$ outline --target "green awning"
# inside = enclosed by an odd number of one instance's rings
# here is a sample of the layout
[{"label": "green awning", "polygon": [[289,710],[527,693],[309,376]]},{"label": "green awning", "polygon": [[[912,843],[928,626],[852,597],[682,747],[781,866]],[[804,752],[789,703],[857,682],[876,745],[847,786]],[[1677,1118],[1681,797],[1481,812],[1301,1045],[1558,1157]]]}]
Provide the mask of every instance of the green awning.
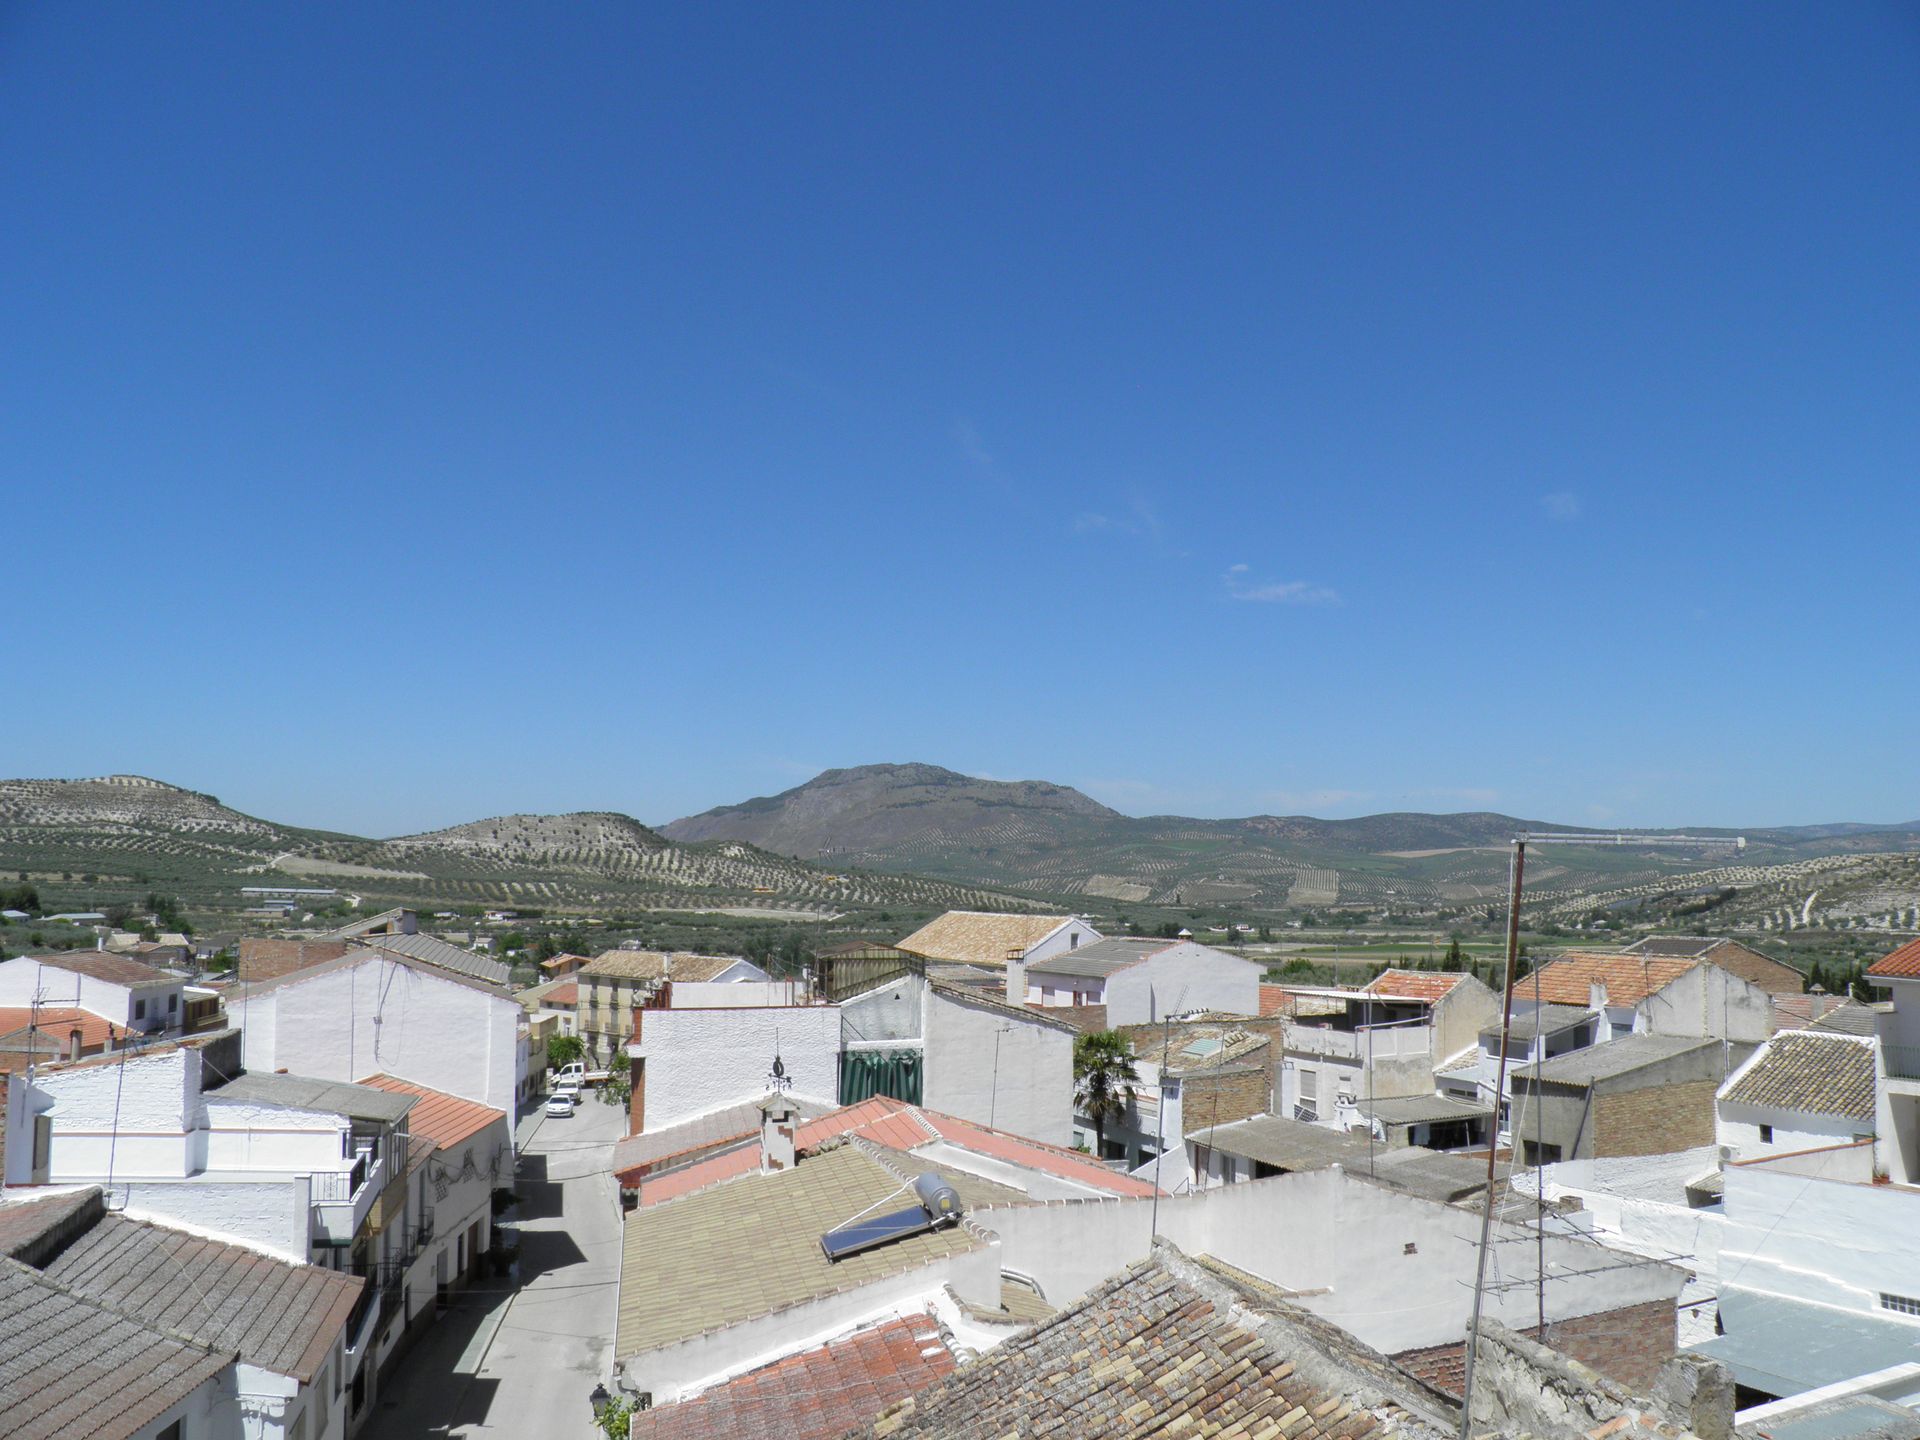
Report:
[{"label": "green awning", "polygon": [[889,1096],[913,1104],[919,1104],[922,1096],[922,1055],[918,1049],[908,1050],[872,1050],[850,1051],[843,1055],[840,1073],[840,1105],[850,1105],[877,1095]]}]

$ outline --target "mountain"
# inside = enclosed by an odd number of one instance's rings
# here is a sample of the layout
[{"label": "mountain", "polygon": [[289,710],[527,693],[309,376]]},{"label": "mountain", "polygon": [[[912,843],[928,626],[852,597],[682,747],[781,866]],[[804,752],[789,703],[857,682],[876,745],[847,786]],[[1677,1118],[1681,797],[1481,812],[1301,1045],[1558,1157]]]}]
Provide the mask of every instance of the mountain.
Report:
[{"label": "mountain", "polygon": [[94,779],[0,781],[0,874],[26,874],[50,906],[82,909],[162,890],[199,909],[243,909],[245,888],[274,885],[340,889],[381,903],[449,906],[503,904],[556,911],[726,910],[791,912],[797,919],[886,906],[912,910],[1020,905],[1023,898],[996,889],[900,874],[875,875],[829,870],[733,840],[688,844],[668,839],[629,816],[608,812],[497,817],[421,834],[378,840],[279,824],[228,808],[212,796],[135,775]]},{"label": "mountain", "polygon": [[927,764],[882,764],[826,771],[805,784],[774,795],[718,808],[662,826],[660,833],[673,841],[736,840],[806,859],[895,849],[936,835],[955,840],[988,835],[1011,821],[1055,830],[1064,839],[1083,830],[1087,824],[1119,821],[1125,817],[1071,788],[1038,781],[1009,782],[979,779]]},{"label": "mountain", "polygon": [[[673,840],[738,840],[791,856],[1065,896],[1083,895],[1132,904],[1276,908],[1350,905],[1391,910],[1476,909],[1503,900],[1511,838],[1527,831],[1612,837],[1616,832],[1485,812],[1442,814],[1396,812],[1341,820],[1265,815],[1223,820],[1125,816],[1064,785],[977,779],[929,765],[877,765],[828,771],[801,786],[669,823],[659,833]],[[1598,844],[1534,848],[1529,857],[1529,895],[1577,909],[1598,894],[1659,897],[1701,871],[1728,869],[1726,850]],[[1749,831],[1750,846],[1736,857],[1746,869],[1825,856],[1920,851],[1920,833],[1904,826],[1840,825]]]}]

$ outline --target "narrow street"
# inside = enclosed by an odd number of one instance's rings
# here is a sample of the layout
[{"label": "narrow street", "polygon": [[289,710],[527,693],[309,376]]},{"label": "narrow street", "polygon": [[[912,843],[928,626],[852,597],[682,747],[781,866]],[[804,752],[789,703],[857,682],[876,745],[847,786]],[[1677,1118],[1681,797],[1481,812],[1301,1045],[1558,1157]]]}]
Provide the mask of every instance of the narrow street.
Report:
[{"label": "narrow street", "polygon": [[590,1095],[572,1119],[547,1119],[538,1109],[518,1127],[517,1221],[521,1248],[515,1285],[497,1281],[466,1290],[403,1360],[361,1434],[367,1440],[416,1440],[420,1436],[592,1437],[588,1395],[610,1372],[622,1224],[608,1168],[613,1142],[624,1132],[624,1112]]}]

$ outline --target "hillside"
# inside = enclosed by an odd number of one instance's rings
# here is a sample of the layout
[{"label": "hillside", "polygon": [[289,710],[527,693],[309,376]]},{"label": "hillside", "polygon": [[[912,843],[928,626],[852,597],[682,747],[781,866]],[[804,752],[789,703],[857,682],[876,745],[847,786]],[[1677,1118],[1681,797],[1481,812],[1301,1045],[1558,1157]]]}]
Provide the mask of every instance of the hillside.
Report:
[{"label": "hillside", "polygon": [[1121,815],[1071,788],[1035,781],[1007,782],[978,779],[928,764],[881,765],[828,770],[799,787],[672,822],[659,832],[676,841],[737,840],[800,858],[811,859],[886,851],[937,834],[959,843],[970,837],[990,836],[1011,817],[1056,832],[1062,840],[1082,832],[1088,823],[1121,820]]},{"label": "hillside", "polygon": [[[789,791],[702,813],[660,828],[668,838],[741,839],[781,853],[978,884],[1136,904],[1245,908],[1251,911],[1347,907],[1408,913],[1473,911],[1503,901],[1511,837],[1529,831],[1606,834],[1582,827],[1486,812],[1452,814],[1390,813],[1341,820],[1265,815],[1223,820],[1124,816],[1063,785],[980,780],[926,765],[889,765],[830,771]],[[1530,893],[1550,898],[1570,916],[1593,904],[1661,904],[1666,893],[1691,894],[1688,877],[1727,863],[1726,851],[1598,845],[1536,848],[1529,864]],[[1832,856],[1920,853],[1920,826],[1839,825],[1751,830],[1740,872],[1757,882],[1764,871]],[[1791,891],[1793,871],[1777,880]]]},{"label": "hillside", "polygon": [[669,840],[630,817],[612,813],[497,817],[433,832],[381,840],[291,827],[244,814],[208,795],[140,777],[114,776],[95,780],[0,780],[0,873],[27,875],[51,905],[70,909],[163,890],[200,909],[241,909],[243,887],[275,884],[334,887],[377,902],[443,906],[504,904],[567,911],[720,910],[823,916],[870,908],[918,909],[1021,904],[1020,898],[987,888],[905,875],[831,871],[732,840],[688,845]]}]

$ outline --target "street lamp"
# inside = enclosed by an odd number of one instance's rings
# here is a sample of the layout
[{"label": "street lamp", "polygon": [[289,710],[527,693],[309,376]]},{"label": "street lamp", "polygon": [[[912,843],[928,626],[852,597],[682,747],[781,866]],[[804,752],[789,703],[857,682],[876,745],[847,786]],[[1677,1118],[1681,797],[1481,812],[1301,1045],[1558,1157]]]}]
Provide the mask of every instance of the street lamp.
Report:
[{"label": "street lamp", "polygon": [[604,1385],[597,1382],[589,1397],[590,1402],[596,1422],[602,1419],[612,1399],[611,1395]]}]

